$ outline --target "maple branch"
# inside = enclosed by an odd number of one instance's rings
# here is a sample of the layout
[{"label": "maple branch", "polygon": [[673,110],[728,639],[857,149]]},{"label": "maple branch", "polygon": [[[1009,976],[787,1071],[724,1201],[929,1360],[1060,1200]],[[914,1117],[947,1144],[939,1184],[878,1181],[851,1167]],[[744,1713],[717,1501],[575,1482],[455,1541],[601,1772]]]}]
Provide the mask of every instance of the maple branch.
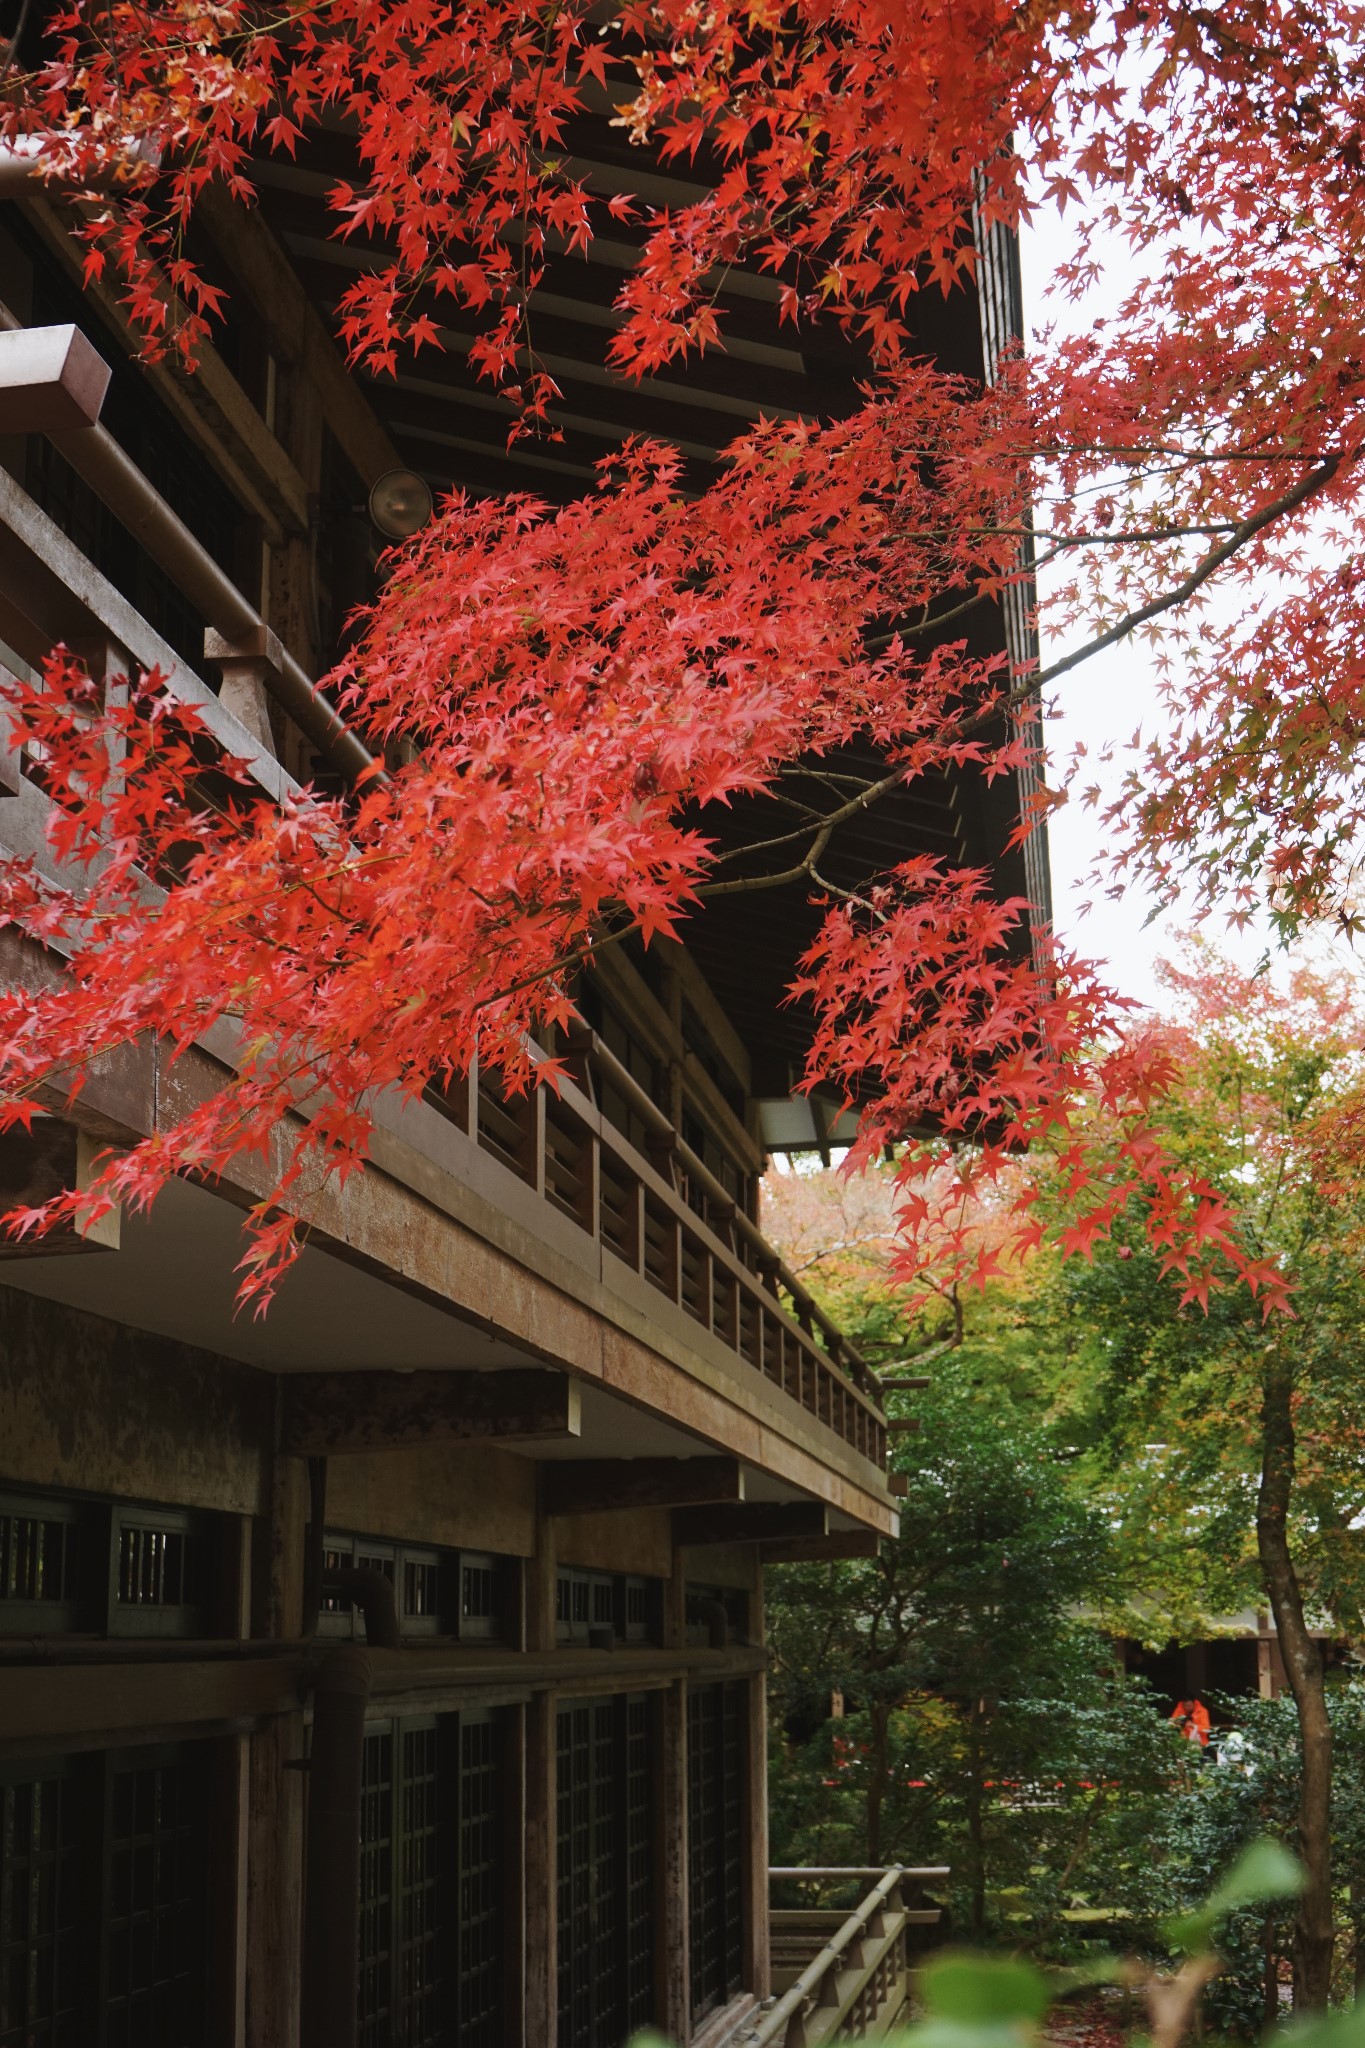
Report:
[{"label": "maple branch", "polygon": [[[805,858],[797,865],[779,873],[699,885],[696,894],[704,898],[736,894],[784,886],[814,874],[814,864],[824,853],[836,824],[860,808],[860,800],[855,800],[827,818]],[[800,838],[806,827],[785,835],[787,839]],[[744,848],[735,851],[746,854],[760,849]],[[781,839],[763,843],[768,845],[781,844]]]},{"label": "maple branch", "polygon": [[1259,533],[1313,497],[1333,479],[1346,459],[1344,451],[1327,457],[1292,488],[1235,527],[1228,540],[1205,555],[1188,576],[1165,593],[1130,612],[1091,641],[1055,661],[1031,680],[1030,695],[1163,613],[1185,602],[1226,562]]}]

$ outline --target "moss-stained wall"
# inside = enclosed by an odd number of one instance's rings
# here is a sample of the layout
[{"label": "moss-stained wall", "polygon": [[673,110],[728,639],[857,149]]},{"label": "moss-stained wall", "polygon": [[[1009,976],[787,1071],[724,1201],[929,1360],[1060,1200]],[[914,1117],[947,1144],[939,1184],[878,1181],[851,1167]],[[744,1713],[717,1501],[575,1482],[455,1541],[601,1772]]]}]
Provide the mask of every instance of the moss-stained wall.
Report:
[{"label": "moss-stained wall", "polygon": [[163,1337],[151,1335],[0,1285],[0,1483],[83,1490],[120,1497],[254,1514],[263,1512],[265,1456],[273,1428],[274,1394],[270,1376]]}]

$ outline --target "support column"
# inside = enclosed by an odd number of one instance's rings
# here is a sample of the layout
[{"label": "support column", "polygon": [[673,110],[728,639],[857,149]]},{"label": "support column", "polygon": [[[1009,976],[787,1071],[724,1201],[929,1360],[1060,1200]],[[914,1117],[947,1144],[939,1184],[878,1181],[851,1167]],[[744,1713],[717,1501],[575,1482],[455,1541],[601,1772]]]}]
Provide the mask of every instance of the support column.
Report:
[{"label": "support column", "polygon": [[[746,1787],[746,1887],[744,1941],[744,1985],[762,2000],[770,1991],[769,1924],[766,1674],[758,1673],[746,1683],[747,1719],[745,1747]],[[762,1566],[756,1566],[756,1589],[749,1595],[750,1640],[759,1645],[765,1641]]]}]

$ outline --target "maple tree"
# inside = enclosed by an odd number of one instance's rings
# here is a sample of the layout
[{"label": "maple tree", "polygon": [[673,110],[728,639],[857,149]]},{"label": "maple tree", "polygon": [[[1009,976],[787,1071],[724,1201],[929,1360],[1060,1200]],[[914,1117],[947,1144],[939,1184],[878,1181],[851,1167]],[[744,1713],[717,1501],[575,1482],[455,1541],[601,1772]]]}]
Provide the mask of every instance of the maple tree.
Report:
[{"label": "maple tree", "polygon": [[1306,1878],[1294,1928],[1295,2003],[1326,2003],[1335,1940],[1332,1859],[1333,1740],[1319,1628],[1358,1643],[1365,1625],[1365,1587],[1354,1530],[1364,1508],[1359,1397],[1365,1305],[1355,1247],[1362,1226],[1359,1192],[1331,1186],[1320,1167],[1324,1135],[1354,1098],[1365,1026],[1351,983],[1300,967],[1283,983],[1241,973],[1209,947],[1194,947],[1181,964],[1164,967],[1173,1013],[1162,1024],[1182,1079],[1153,1117],[1164,1144],[1225,1195],[1241,1241],[1275,1257],[1292,1288],[1292,1315],[1264,1321],[1235,1289],[1214,1289],[1203,1314],[1175,1302],[1145,1236],[1125,1217],[1091,1262],[1065,1265],[1053,1284],[1059,1315],[1073,1335],[1069,1396],[1091,1486],[1107,1508],[1128,1557],[1128,1600],[1110,1618],[1148,1637],[1264,1603],[1272,1613],[1296,1714],[1299,1756],[1295,1817]]},{"label": "maple tree", "polygon": [[[76,204],[90,272],[118,275],[149,344],[194,359],[217,304],[184,236],[210,184],[250,200],[255,153],[289,153],[327,121],[355,136],[357,174],[334,189],[335,232],[380,239],[392,260],[356,279],[341,307],[341,339],[372,370],[440,341],[443,306],[475,319],[474,366],[545,426],[555,391],[534,350],[534,295],[549,250],[585,250],[606,221],[637,235],[607,359],[630,375],[724,343],[713,280],[740,260],[772,271],[788,319],[841,321],[870,351],[868,402],[850,421],[759,425],[694,500],[669,449],[632,444],[575,505],[454,500],[403,550],[332,689],[374,746],[402,736],[403,759],[342,802],[307,792],[267,807],[151,676],[106,704],[64,657],[13,697],[16,727],[55,795],[52,865],[6,864],[0,915],[67,955],[67,981],[3,996],[3,1116],[21,1119],[102,1053],[150,1031],[177,1049],[219,1028],[235,1062],[220,1091],[21,1227],[46,1228],[72,1207],[149,1200],[169,1175],[269,1157],[245,1284],[265,1297],[289,1258],[312,1175],[362,1158],[370,1103],[481,1059],[519,1086],[533,1078],[529,1040],[570,1014],[572,970],[624,930],[671,931],[708,892],[804,880],[827,916],[793,983],[815,1017],[809,1072],[863,1108],[860,1157],[902,1141],[904,1259],[952,1284],[992,1268],[953,1220],[1030,1145],[1074,1197],[1064,1243],[1085,1251],[1134,1208],[1192,1300],[1230,1271],[1272,1309],[1288,1300],[1277,1264],[1239,1240],[1225,1193],[1163,1145],[1150,1113],[1175,1078],[1169,1045],[1123,1027],[1113,996],[1080,961],[1020,954],[1021,903],[995,902],[986,876],[915,857],[850,897],[820,867],[840,820],[921,776],[1016,770],[1037,741],[1029,715],[1050,682],[1126,634],[1162,621],[1178,720],[1119,805],[1120,857],[1168,888],[1186,871],[1240,913],[1266,885],[1285,921],[1332,903],[1360,818],[1360,476],[1361,8],[1239,0],[1223,7],[798,0],[791,7],[633,0],[605,16],[582,0],[295,0],[278,10],[251,0],[69,0],[34,71],[9,77],[6,130]],[[1063,286],[1083,290],[1108,235],[1157,254],[1148,277],[1088,337],[1005,357],[977,388],[913,356],[912,300],[972,271],[972,235],[1081,199],[1092,228]],[[855,736],[876,741],[887,773],[758,849],[760,874],[717,851],[707,817]],[[707,196],[674,210],[596,196],[573,171],[564,137],[581,114],[619,123],[649,161],[703,160]],[[1029,549],[1064,576],[1049,603],[1070,650],[1030,675],[973,654],[953,634],[1032,572]],[[1043,1229],[1029,1175],[1009,1181],[1021,1242]],[[1075,1119],[1096,1093],[1112,1114],[1094,1143]]]}]

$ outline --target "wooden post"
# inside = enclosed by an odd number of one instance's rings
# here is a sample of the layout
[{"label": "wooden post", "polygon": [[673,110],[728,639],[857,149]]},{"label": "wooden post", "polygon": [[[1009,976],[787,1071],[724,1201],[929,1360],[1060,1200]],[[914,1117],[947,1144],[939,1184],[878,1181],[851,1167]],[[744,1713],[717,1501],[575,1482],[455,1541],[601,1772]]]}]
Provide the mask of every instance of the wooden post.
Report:
[{"label": "wooden post", "polygon": [[[768,1995],[770,1970],[768,1846],[766,1677],[760,1672],[747,1681],[747,1724],[745,1745],[746,1783],[746,1891],[744,1919],[744,1983],[760,2000]],[[756,1572],[757,1586],[749,1596],[750,1640],[757,1645],[764,1642],[762,1568]]]}]

